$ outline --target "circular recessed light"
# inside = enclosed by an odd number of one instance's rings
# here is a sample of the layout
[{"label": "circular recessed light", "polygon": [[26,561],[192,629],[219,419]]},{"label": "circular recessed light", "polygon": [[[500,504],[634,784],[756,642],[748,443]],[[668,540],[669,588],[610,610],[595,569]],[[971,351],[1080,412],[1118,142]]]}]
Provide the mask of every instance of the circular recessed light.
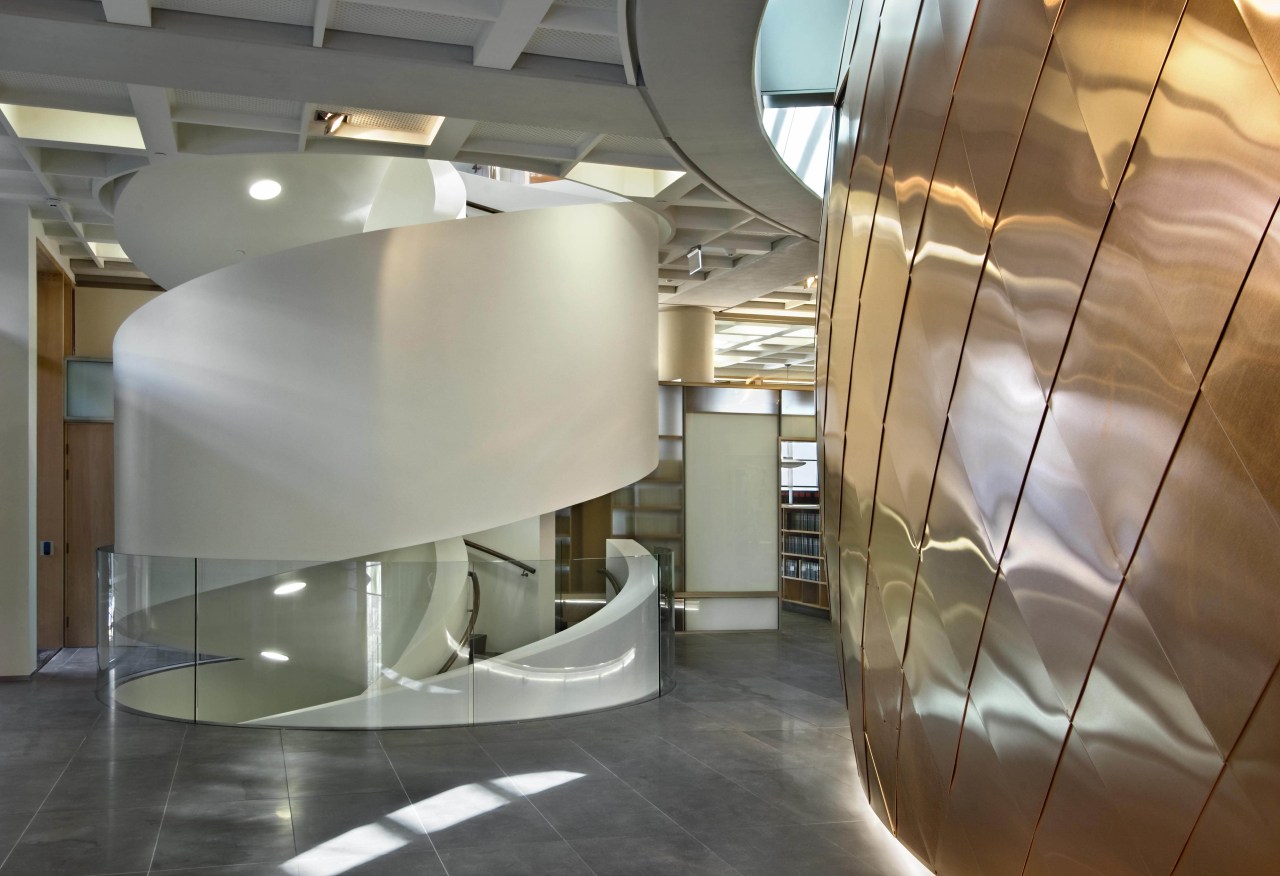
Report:
[{"label": "circular recessed light", "polygon": [[291,581],[283,583],[276,587],[273,591],[275,595],[286,595],[296,593],[306,588],[307,585],[305,581]]},{"label": "circular recessed light", "polygon": [[262,179],[251,184],[248,190],[251,197],[258,200],[269,200],[278,196],[282,192],[282,187],[280,183],[271,179]]},{"label": "circular recessed light", "polygon": [[278,662],[286,662],[290,659],[288,656],[280,652],[274,651],[260,651],[260,656],[268,660]]}]

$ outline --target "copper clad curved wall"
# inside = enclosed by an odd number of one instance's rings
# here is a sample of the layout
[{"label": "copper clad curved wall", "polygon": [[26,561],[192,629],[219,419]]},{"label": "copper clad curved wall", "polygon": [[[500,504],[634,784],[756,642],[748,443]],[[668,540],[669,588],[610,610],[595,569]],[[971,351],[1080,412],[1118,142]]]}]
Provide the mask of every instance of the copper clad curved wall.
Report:
[{"label": "copper clad curved wall", "polygon": [[904,843],[941,874],[1253,874],[1273,871],[1280,856],[1280,381],[1280,12],[1263,0],[854,0],[825,234],[819,373],[826,473],[825,529],[852,724],[872,806]]}]

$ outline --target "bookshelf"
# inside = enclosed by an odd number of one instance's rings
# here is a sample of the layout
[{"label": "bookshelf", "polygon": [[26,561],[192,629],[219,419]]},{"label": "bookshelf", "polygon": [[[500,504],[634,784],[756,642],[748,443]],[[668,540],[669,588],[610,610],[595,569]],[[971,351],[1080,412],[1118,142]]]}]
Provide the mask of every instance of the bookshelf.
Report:
[{"label": "bookshelf", "polygon": [[[830,604],[824,559],[822,555],[820,497],[818,484],[817,445],[813,440],[781,438],[779,442],[780,472],[779,533],[779,560],[780,598],[784,608],[829,613]],[[790,459],[799,462],[799,466],[785,465]]]}]

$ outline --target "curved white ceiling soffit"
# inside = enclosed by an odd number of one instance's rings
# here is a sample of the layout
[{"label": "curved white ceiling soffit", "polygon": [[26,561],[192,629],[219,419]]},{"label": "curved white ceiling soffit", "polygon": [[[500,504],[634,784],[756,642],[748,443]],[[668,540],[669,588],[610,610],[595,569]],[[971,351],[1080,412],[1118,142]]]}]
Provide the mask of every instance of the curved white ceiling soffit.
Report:
[{"label": "curved white ceiling soffit", "polygon": [[780,162],[760,123],[753,74],[757,30],[768,0],[634,0],[633,50],[639,69],[641,88],[666,138],[698,172],[731,199],[797,236],[816,242],[820,235],[821,201]]},{"label": "curved white ceiling soffit", "polygon": [[[445,162],[372,156],[281,153],[225,156],[162,163],[143,168],[118,187],[114,219],[118,239],[133,262],[166,289],[237,262],[311,243],[372,230],[456,218],[465,214],[466,192],[457,172]],[[269,180],[280,184],[277,196],[260,201],[250,194],[252,184]]]}]

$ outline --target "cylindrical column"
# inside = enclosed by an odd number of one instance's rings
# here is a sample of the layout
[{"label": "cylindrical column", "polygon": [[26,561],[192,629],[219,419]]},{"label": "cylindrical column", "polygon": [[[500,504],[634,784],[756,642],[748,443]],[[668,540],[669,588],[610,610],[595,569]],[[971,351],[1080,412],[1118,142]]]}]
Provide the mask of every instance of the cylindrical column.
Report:
[{"label": "cylindrical column", "polygon": [[673,380],[698,383],[711,383],[714,379],[714,312],[707,307],[691,306],[673,306],[660,309],[658,346],[659,360],[659,379],[664,381]]}]

